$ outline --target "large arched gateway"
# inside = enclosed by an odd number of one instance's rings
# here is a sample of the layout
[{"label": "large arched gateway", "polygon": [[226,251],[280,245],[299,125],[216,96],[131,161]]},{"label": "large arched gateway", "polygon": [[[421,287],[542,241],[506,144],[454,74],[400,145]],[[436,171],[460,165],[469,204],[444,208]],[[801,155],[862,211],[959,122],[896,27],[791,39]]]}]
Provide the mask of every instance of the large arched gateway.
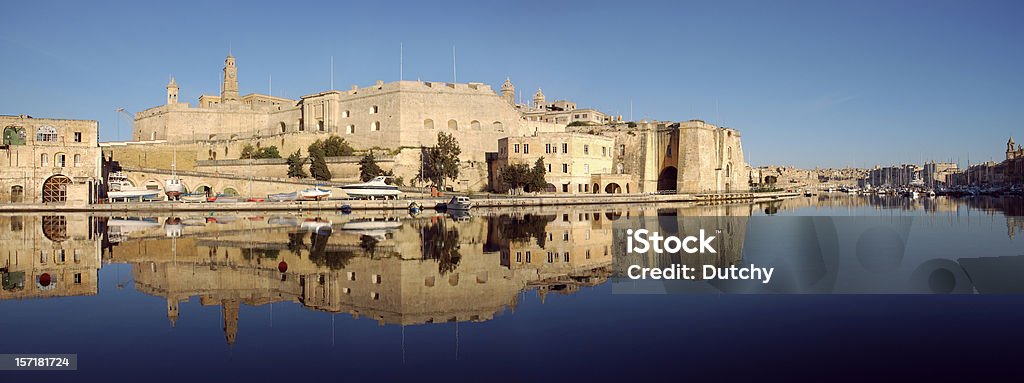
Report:
[{"label": "large arched gateway", "polygon": [[62,203],[67,201],[67,187],[71,184],[71,180],[67,177],[62,175],[54,175],[46,180],[43,184],[42,189],[42,203]]},{"label": "large arched gateway", "polygon": [[670,166],[662,170],[658,178],[657,191],[669,191],[677,189],[677,171],[676,167]]}]

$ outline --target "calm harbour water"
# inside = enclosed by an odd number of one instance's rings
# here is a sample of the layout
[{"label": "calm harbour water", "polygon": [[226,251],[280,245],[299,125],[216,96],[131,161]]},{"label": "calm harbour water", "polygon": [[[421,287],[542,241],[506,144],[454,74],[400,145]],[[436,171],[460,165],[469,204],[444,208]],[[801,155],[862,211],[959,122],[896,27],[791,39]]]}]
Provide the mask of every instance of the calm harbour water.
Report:
[{"label": "calm harbour water", "polygon": [[[613,293],[613,223],[623,217],[752,217],[750,222],[768,222],[788,216],[913,217],[908,254],[930,254],[940,259],[985,258],[1013,259],[1024,254],[1022,200],[1014,198],[922,199],[856,197],[834,195],[756,204],[705,206],[674,205],[532,208],[513,211],[475,211],[472,217],[453,217],[430,212],[417,216],[377,212],[313,215],[217,213],[169,217],[0,215],[0,266],[4,272],[0,306],[0,353],[78,353],[79,371],[0,372],[0,377],[24,378],[149,381],[236,379],[289,381],[327,377],[333,380],[395,380],[406,377],[424,381],[558,381],[672,378],[702,380],[747,377],[754,379],[787,376],[809,379],[864,377],[973,378],[1011,370],[1022,350],[1018,328],[1024,319],[1024,296],[1004,293],[988,295],[988,287],[974,274],[967,295],[765,295],[712,293],[641,295]],[[902,263],[911,270],[924,261],[908,256]],[[748,251],[758,239],[747,229]],[[757,259],[758,254],[737,253],[737,257]]]}]

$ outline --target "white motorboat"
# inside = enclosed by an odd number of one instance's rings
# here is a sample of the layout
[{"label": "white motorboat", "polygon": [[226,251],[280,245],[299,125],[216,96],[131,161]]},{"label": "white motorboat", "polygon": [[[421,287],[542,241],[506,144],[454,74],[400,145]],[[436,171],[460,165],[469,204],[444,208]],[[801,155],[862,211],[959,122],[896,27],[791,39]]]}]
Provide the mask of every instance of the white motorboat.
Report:
[{"label": "white motorboat", "polygon": [[328,190],[322,189],[318,186],[317,187],[306,189],[298,192],[299,196],[304,199],[310,199],[315,200],[328,199],[332,196],[332,192]]},{"label": "white motorboat", "polygon": [[387,199],[394,198],[398,198],[400,192],[397,186],[387,184],[388,176],[377,176],[369,181],[361,183],[351,184],[343,186],[339,188],[351,197],[358,198],[383,198]]},{"label": "white motorboat", "polygon": [[180,195],[179,200],[185,203],[203,203],[208,202],[208,198],[205,193],[194,193],[184,194]]},{"label": "white motorboat", "polygon": [[463,196],[453,196],[451,200],[445,205],[448,210],[468,210],[472,208],[473,204],[469,197]]},{"label": "white motorboat", "polygon": [[107,180],[108,186],[107,197],[111,200],[122,200],[126,201],[131,200],[150,200],[157,199],[160,193],[159,189],[150,189],[146,187],[139,187],[133,186],[129,180],[120,172],[109,173]]},{"label": "white motorboat", "polygon": [[268,194],[267,201],[275,202],[294,201],[299,198],[297,192],[293,192],[289,193],[284,193]]}]

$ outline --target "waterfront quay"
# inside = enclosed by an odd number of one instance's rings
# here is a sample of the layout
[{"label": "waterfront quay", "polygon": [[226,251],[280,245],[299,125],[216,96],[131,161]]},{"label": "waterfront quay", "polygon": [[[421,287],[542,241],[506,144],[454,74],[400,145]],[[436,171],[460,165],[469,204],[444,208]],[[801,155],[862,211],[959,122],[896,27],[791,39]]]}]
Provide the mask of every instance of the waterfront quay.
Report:
[{"label": "waterfront quay", "polygon": [[[449,200],[445,197],[413,197],[393,200],[362,200],[346,199],[315,201],[208,203],[187,203],[166,201],[114,203],[73,206],[41,204],[0,204],[0,212],[163,212],[174,211],[191,212],[214,211],[330,211],[350,209],[355,210],[406,210],[415,205],[428,210]],[[771,192],[751,193],[698,194],[668,194],[569,196],[524,196],[506,197],[490,195],[473,196],[474,208],[504,208],[538,206],[555,206],[617,204],[638,204],[688,202],[697,203],[758,202],[797,197],[799,193],[785,192]]]}]

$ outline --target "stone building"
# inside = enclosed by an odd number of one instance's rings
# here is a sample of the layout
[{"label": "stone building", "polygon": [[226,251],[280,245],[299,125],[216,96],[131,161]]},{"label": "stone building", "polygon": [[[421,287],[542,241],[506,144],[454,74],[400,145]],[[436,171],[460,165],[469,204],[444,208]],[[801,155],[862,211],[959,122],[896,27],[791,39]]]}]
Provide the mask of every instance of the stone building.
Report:
[{"label": "stone building", "polygon": [[[179,84],[173,77],[167,87],[166,104],[136,113],[133,137],[138,143],[158,147],[176,146],[178,155],[191,156],[193,161],[218,161],[238,159],[244,146],[275,147],[284,155],[305,150],[313,142],[337,134],[359,151],[372,151],[395,159],[390,170],[405,180],[415,179],[421,166],[422,148],[435,145],[439,131],[453,135],[461,147],[459,179],[451,183],[457,191],[476,191],[500,189],[489,171],[500,156],[499,139],[545,142],[547,134],[563,134],[568,131],[611,137],[614,145],[603,145],[611,164],[600,163],[600,171],[571,168],[574,179],[552,183],[556,192],[593,193],[595,183],[599,192],[669,192],[709,193],[747,190],[749,182],[738,131],[711,125],[699,120],[676,123],[627,124],[595,109],[578,109],[576,103],[565,100],[549,102],[539,89],[530,105],[515,102],[515,87],[508,78],[497,92],[484,83],[450,83],[419,81],[376,82],[373,86],[319,92],[292,100],[257,94],[239,96],[238,69],[234,56],[226,58],[221,96],[201,96],[197,108],[178,101]],[[588,164],[587,155],[577,151],[582,160],[557,162]],[[124,149],[110,148],[116,160]],[[631,187],[625,174],[636,177]],[[242,170],[241,176],[255,175]],[[552,164],[552,174],[560,173]]]},{"label": "stone building", "polygon": [[613,165],[615,174],[629,174],[637,177],[638,191],[645,193],[665,192],[686,193],[722,193],[748,191],[750,182],[748,168],[744,159],[740,133],[734,129],[719,127],[700,120],[692,120],[678,123],[661,122],[619,123],[596,126],[583,126],[569,127],[570,131],[592,133],[614,138]]},{"label": "stone building", "polygon": [[549,183],[543,192],[568,193],[626,193],[637,192],[636,177],[615,171],[613,164],[614,139],[606,136],[569,132],[571,133],[539,133],[529,136],[515,136],[498,139],[498,151],[495,158],[490,165],[491,183],[494,190],[506,190],[502,177],[504,169],[513,164],[525,164],[532,167],[538,159],[543,158],[546,168],[546,179]]},{"label": "stone building", "polygon": [[3,139],[0,150],[0,203],[36,203],[76,205],[85,205],[95,200],[101,187],[100,164],[101,159],[98,144],[98,122],[89,120],[49,119],[22,115],[18,116],[0,116],[0,126],[3,130]]}]

